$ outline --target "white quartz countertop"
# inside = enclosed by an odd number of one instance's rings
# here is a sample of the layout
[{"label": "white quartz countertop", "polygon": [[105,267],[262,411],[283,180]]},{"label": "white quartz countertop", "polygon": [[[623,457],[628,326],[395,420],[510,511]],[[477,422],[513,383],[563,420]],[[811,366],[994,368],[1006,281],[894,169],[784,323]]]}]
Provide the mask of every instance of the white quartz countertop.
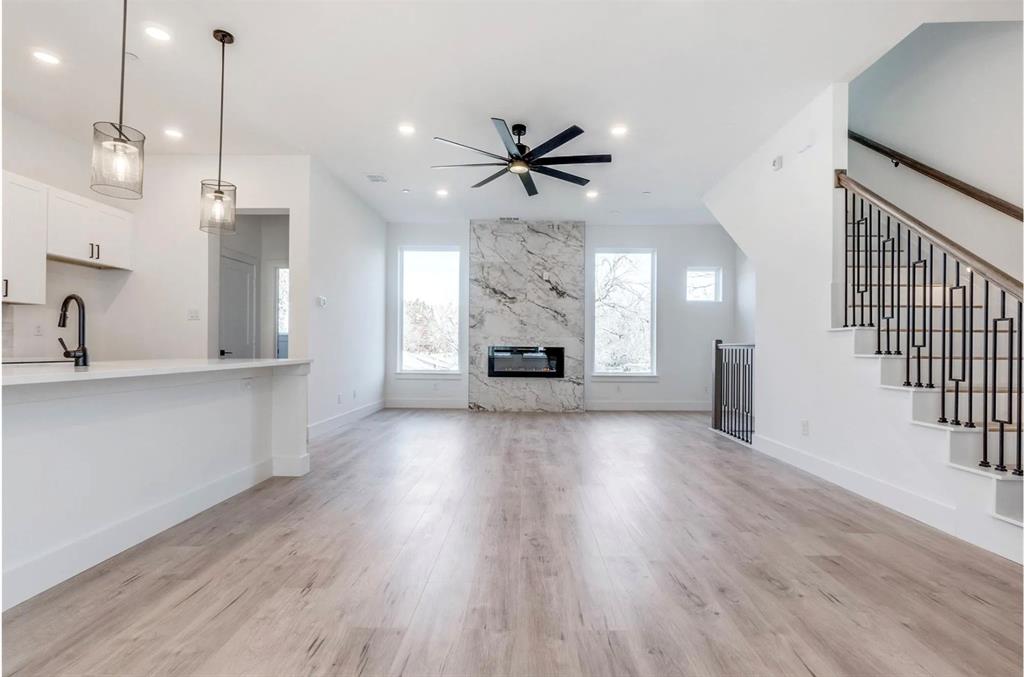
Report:
[{"label": "white quartz countertop", "polygon": [[155,376],[278,367],[309,364],[310,359],[163,359],[156,360],[94,361],[88,367],[77,368],[71,363],[29,364],[4,365],[2,369],[2,386],[13,386]]}]

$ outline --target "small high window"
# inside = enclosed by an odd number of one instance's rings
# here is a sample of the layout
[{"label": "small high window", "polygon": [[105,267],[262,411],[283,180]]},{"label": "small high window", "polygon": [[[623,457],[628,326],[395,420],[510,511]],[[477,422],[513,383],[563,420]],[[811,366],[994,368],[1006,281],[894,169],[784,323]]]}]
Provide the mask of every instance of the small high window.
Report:
[{"label": "small high window", "polygon": [[688,267],[686,271],[686,300],[697,302],[721,302],[721,268],[713,267]]}]

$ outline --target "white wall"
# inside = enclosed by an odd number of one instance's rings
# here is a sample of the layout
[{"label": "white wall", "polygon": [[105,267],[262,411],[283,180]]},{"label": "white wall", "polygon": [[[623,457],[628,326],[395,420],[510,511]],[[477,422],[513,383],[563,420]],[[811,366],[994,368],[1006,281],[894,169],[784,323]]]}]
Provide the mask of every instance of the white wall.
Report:
[{"label": "white wall", "polygon": [[[712,344],[714,339],[734,340],[735,274],[735,244],[719,225],[689,226],[612,226],[587,224],[586,231],[586,330],[585,392],[586,408],[590,410],[710,410],[710,399]],[[616,248],[656,248],[656,350],[657,377],[632,376],[593,377],[594,295],[594,258],[596,249]],[[722,302],[687,302],[685,298],[686,269],[688,267],[722,267]]]},{"label": "white wall", "polygon": [[[309,321],[309,346],[314,362],[310,378],[310,420],[312,433],[324,432],[382,407],[384,398],[385,336],[385,254],[387,231],[384,221],[343,183],[314,161],[310,177],[311,225],[308,248],[310,259],[309,297],[326,296],[326,307],[313,306]],[[292,272],[296,267],[294,231],[291,240]]]},{"label": "white wall", "polygon": [[735,342],[748,343],[756,342],[755,320],[756,302],[756,271],[753,264],[740,247],[735,248],[735,297],[734,330],[732,338]]},{"label": "white wall", "polygon": [[[850,128],[1019,206],[1024,196],[1022,184],[1022,93],[1024,42],[1021,22],[925,24],[850,83]],[[856,143],[849,142],[849,175],[1020,279],[1022,275],[1022,224],[1014,219],[904,167],[894,168],[888,160]]]},{"label": "white wall", "polygon": [[[387,249],[386,350],[387,360],[385,393],[386,405],[390,407],[438,408],[465,409],[468,405],[468,347],[469,263],[468,259],[469,227],[468,221],[455,224],[435,225],[388,224]],[[398,374],[398,326],[401,309],[399,305],[399,252],[402,247],[456,247],[460,250],[461,270],[460,293],[460,373],[439,375]]]}]

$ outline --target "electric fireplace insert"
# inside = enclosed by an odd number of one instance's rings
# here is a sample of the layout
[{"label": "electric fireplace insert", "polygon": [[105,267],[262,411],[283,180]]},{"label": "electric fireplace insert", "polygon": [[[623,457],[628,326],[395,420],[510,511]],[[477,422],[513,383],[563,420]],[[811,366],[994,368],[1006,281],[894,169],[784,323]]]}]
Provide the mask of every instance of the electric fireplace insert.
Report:
[{"label": "electric fireplace insert", "polygon": [[488,376],[493,377],[564,378],[564,347],[524,346],[490,346],[488,356]]}]

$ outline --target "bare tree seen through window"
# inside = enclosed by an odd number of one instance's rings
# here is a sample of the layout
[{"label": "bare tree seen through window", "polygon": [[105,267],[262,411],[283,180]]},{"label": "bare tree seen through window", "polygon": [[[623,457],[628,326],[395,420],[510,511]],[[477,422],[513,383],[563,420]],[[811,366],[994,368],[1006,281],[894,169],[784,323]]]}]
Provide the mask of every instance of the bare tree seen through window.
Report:
[{"label": "bare tree seen through window", "polygon": [[653,252],[634,252],[630,253],[597,253],[595,257],[595,373],[651,373],[653,369],[652,341],[653,319],[653,291],[652,286]]},{"label": "bare tree seen through window", "polygon": [[459,367],[459,252],[446,250],[426,251],[403,250],[402,255],[402,325],[400,369],[406,371],[457,371]]}]

